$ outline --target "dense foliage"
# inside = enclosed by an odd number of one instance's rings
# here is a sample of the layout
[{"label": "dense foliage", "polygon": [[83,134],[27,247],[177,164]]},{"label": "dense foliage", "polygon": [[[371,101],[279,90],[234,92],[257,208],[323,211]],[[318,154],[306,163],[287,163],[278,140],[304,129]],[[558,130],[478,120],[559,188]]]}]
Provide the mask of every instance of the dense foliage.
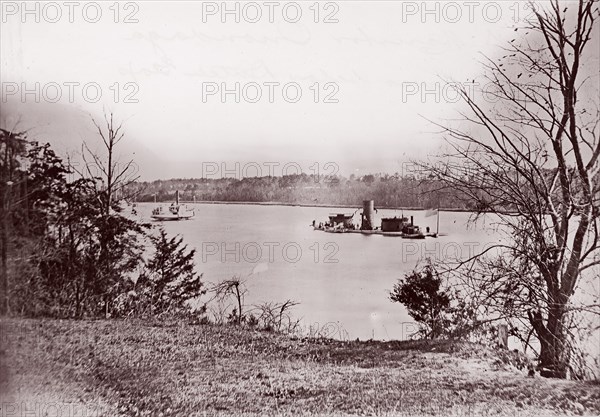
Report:
[{"label": "dense foliage", "polygon": [[391,301],[402,303],[407,309],[410,316],[418,323],[424,326],[422,333],[424,337],[433,339],[441,336],[448,331],[450,324],[448,315],[451,308],[451,299],[450,294],[446,292],[441,288],[443,283],[442,279],[435,269],[433,265],[428,263],[422,269],[413,271],[397,282],[390,294]]},{"label": "dense foliage", "polygon": [[158,235],[149,237],[154,247],[154,255],[147,261],[143,271],[134,282],[130,280],[130,287],[128,292],[119,297],[117,315],[154,316],[166,313],[173,315],[186,314],[193,310],[205,311],[203,307],[197,308],[189,303],[196,300],[206,292],[201,274],[196,273],[194,260],[195,250],[188,250],[187,245],[183,244],[183,238],[179,236],[169,237],[164,230],[160,227]]},{"label": "dense foliage", "polygon": [[[25,134],[0,130],[1,179],[2,227],[0,236],[2,292],[2,313],[29,315],[49,315],[59,317],[85,317],[112,316],[119,313],[120,302],[136,283],[146,283],[146,291],[155,301],[156,309],[161,310],[173,305],[181,307],[184,302],[202,294],[201,276],[195,274],[193,261],[194,251],[187,251],[180,238],[169,239],[162,230],[156,238],[149,234],[149,226],[123,216],[116,200],[107,195],[109,191],[102,179],[81,177],[73,181],[68,180],[69,170],[49,146],[28,141]],[[146,263],[142,256],[145,243],[150,238],[156,249],[154,256]]]}]

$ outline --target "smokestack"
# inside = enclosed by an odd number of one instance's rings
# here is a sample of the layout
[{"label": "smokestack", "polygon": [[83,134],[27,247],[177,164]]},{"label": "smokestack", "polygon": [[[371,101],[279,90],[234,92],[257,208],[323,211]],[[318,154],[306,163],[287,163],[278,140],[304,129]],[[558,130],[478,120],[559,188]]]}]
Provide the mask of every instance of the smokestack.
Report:
[{"label": "smokestack", "polygon": [[179,205],[179,192],[180,191],[176,190],[176,205]]},{"label": "smokestack", "polygon": [[415,225],[414,224],[413,217],[411,214],[411,226]]},{"label": "smokestack", "polygon": [[363,206],[362,221],[361,230],[373,230],[374,218],[374,200],[363,200]]}]

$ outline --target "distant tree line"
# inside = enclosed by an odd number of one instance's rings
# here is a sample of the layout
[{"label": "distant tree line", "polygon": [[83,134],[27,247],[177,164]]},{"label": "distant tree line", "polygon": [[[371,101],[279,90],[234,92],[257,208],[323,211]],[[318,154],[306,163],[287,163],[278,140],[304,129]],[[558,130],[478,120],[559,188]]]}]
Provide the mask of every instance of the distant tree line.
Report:
[{"label": "distant tree line", "polygon": [[407,176],[383,174],[373,174],[357,177],[329,176],[301,174],[292,175],[242,178],[202,179],[181,179],[159,180],[151,182],[136,182],[128,186],[128,194],[135,195],[135,202],[161,202],[174,200],[176,191],[180,191],[180,198],[186,201],[262,202],[276,202],[289,204],[361,206],[363,200],[375,200],[377,207],[404,207],[427,208],[438,207],[460,209],[473,209],[462,195],[447,190],[440,192],[441,185],[439,181],[412,175]]}]

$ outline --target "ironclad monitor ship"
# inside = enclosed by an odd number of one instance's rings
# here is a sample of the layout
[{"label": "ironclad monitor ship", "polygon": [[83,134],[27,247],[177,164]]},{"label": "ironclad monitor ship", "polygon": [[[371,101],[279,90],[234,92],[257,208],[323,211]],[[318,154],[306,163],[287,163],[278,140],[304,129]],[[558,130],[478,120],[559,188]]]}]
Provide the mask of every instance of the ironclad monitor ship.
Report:
[{"label": "ironclad monitor ship", "polygon": [[438,237],[438,232],[430,233],[428,227],[426,232],[423,232],[419,226],[414,224],[414,219],[412,215],[408,218],[403,216],[399,217],[390,217],[381,219],[381,226],[375,226],[375,215],[376,211],[373,200],[365,200],[363,203],[363,209],[361,213],[361,221],[360,226],[354,225],[353,220],[355,212],[351,214],[343,213],[338,213],[329,215],[329,222],[316,224],[313,220],[313,229],[333,233],[359,233],[367,235],[374,235],[395,236],[407,239],[423,239],[426,237]]}]

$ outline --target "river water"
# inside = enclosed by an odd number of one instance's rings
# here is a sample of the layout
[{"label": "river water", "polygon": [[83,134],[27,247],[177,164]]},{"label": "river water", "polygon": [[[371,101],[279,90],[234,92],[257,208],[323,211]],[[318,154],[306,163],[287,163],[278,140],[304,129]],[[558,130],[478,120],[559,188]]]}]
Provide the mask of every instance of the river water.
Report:
[{"label": "river water", "polygon": [[[407,338],[415,328],[403,305],[389,301],[389,293],[396,281],[427,257],[437,259],[465,258],[502,237],[491,221],[479,222],[475,225],[469,223],[470,212],[440,212],[440,232],[447,235],[423,240],[411,240],[377,235],[335,234],[316,231],[310,226],[313,220],[325,222],[330,213],[353,213],[353,209],[291,206],[220,204],[194,204],[196,217],[186,221],[161,223],[168,233],[182,235],[189,247],[196,249],[197,270],[204,274],[204,280],[215,283],[236,275],[246,279],[248,290],[245,303],[280,302],[291,299],[300,303],[292,310],[294,317],[301,318],[304,329],[323,330],[330,337],[386,340]],[[376,225],[381,217],[413,216],[416,224],[436,230],[437,215],[426,217],[426,211],[378,210]],[[138,204],[138,216],[144,220],[150,220],[150,213],[157,204]],[[358,224],[361,215],[357,212],[354,219]]]}]

